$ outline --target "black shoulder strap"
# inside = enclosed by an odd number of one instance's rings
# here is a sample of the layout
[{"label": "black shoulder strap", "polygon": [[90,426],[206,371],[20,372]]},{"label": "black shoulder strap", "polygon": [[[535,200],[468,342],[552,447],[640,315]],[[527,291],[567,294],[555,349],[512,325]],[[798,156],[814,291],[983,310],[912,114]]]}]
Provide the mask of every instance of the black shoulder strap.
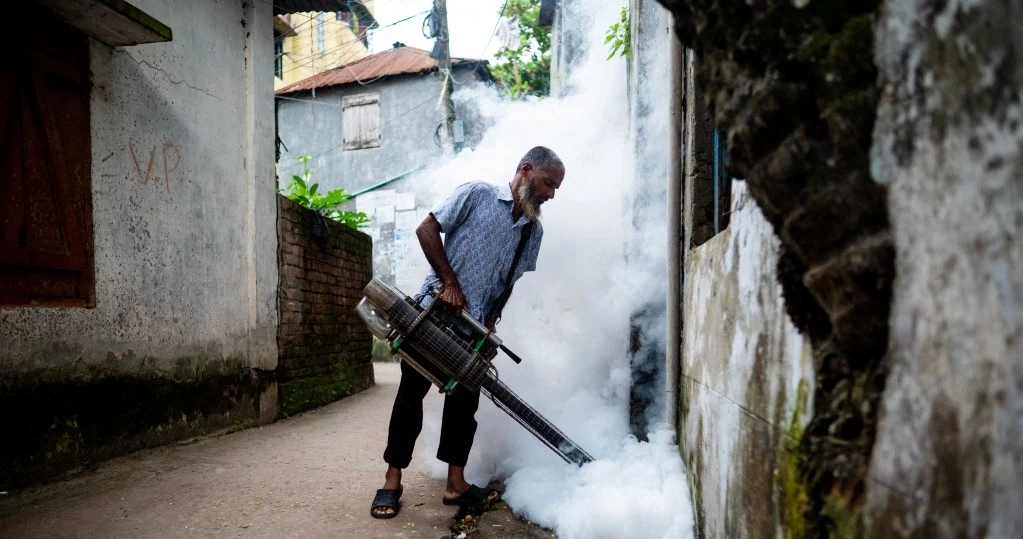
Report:
[{"label": "black shoulder strap", "polygon": [[529,221],[523,227],[520,239],[515,252],[511,266],[505,280],[505,286],[503,291],[497,299],[491,309],[491,313],[501,313],[510,296],[514,282],[514,276],[521,257],[530,238],[534,223],[533,221]]},{"label": "black shoulder strap", "polygon": [[520,240],[517,246],[512,263],[505,281],[505,290],[510,289],[513,283],[513,278],[518,265],[525,248],[529,241],[534,223],[533,221],[528,221],[523,227],[521,234]]}]

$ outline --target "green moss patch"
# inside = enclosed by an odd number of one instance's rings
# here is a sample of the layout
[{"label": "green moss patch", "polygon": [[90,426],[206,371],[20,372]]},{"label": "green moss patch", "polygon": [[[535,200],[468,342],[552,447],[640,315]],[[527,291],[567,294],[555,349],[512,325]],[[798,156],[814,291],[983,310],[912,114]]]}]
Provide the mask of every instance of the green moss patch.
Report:
[{"label": "green moss patch", "polygon": [[807,537],[806,522],[806,512],[811,506],[805,477],[802,471],[805,465],[805,457],[802,451],[803,430],[800,418],[805,414],[809,390],[807,382],[803,379],[798,386],[796,406],[793,411],[779,468],[780,484],[782,489],[784,526],[786,539],[802,539]]},{"label": "green moss patch", "polygon": [[372,386],[372,377],[365,375],[364,371],[372,369],[372,364],[368,364],[354,366],[342,365],[336,366],[332,374],[289,381],[278,386],[278,395],[280,411],[284,416],[289,416],[336,401]]},{"label": "green moss patch", "polygon": [[8,490],[58,477],[69,471],[89,466],[101,460],[238,424],[250,424],[255,421],[260,385],[247,366],[237,361],[205,361],[197,359],[189,362],[191,369],[177,368],[174,373],[157,372],[122,372],[104,367],[79,365],[8,374],[0,382],[0,431],[4,432],[5,443],[0,444],[0,490]]}]

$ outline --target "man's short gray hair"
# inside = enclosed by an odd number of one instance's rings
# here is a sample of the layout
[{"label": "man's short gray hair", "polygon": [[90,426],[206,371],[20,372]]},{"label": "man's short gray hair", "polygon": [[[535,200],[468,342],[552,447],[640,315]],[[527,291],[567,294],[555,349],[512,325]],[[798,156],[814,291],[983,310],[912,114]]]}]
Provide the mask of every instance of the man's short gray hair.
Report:
[{"label": "man's short gray hair", "polygon": [[564,171],[565,167],[559,156],[555,152],[548,148],[543,146],[536,146],[527,151],[518,164],[516,170],[517,173],[525,163],[529,162],[535,167],[541,169],[548,169],[552,167],[556,167]]}]

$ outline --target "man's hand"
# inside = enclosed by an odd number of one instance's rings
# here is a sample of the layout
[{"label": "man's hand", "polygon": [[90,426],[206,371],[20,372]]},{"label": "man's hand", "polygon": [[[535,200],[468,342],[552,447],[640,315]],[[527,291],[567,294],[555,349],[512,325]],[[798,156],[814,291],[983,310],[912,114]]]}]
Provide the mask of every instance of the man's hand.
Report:
[{"label": "man's hand", "polygon": [[443,287],[437,299],[441,301],[443,306],[453,315],[458,315],[467,308],[467,301],[457,281],[451,283],[446,283]]},{"label": "man's hand", "polygon": [[496,326],[501,317],[500,318],[500,313],[494,313],[488,314],[485,318],[485,325],[488,330],[492,332],[495,331]]}]

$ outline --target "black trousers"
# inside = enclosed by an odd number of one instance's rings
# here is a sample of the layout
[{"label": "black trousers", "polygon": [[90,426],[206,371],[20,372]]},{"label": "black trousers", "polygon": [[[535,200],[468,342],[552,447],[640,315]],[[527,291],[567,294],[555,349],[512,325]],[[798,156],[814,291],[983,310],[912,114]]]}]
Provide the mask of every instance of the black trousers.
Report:
[{"label": "black trousers", "polygon": [[[393,407],[389,426],[387,446],[384,453],[384,460],[390,465],[403,470],[410,464],[415,442],[422,429],[423,415],[423,399],[432,386],[429,380],[406,362],[401,361],[401,379]],[[465,466],[477,427],[475,416],[479,402],[480,392],[457,387],[445,397],[439,448],[437,454],[439,460],[455,466]]]}]

